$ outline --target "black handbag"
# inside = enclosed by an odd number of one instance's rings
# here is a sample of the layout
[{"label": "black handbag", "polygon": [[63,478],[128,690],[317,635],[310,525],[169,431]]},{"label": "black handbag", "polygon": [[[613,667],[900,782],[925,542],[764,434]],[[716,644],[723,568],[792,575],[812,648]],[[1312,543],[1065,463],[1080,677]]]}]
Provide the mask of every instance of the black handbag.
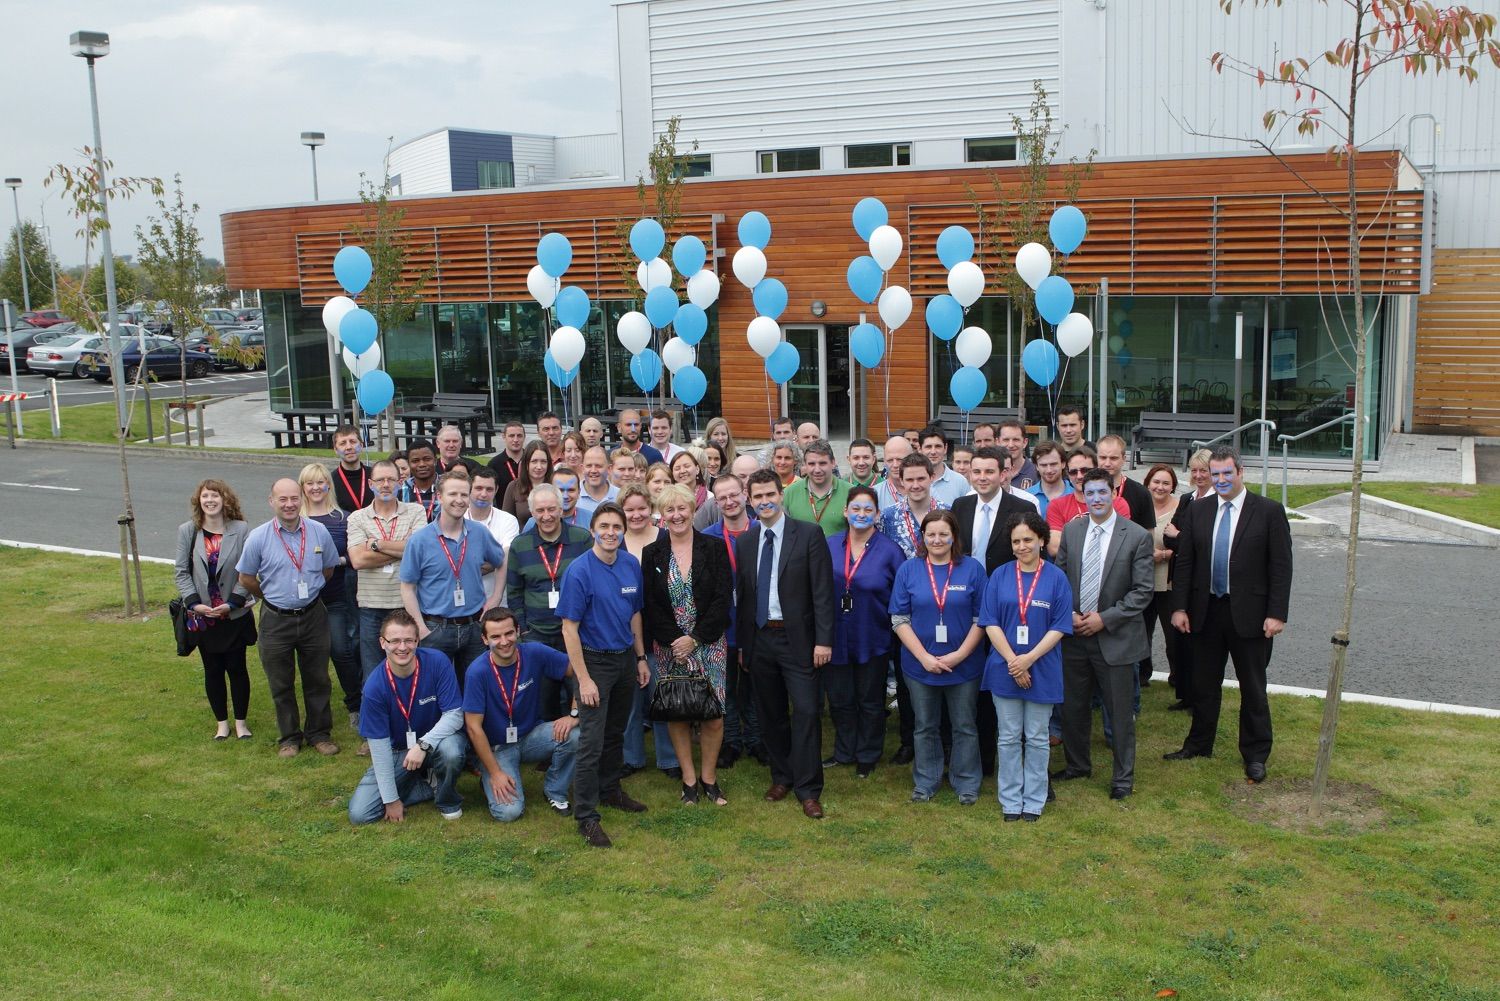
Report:
[{"label": "black handbag", "polygon": [[172,598],[169,603],[169,612],[172,622],[177,655],[183,657],[189,656],[197,646],[199,632],[190,629],[187,620],[191,613],[181,598]]},{"label": "black handbag", "polygon": [[648,719],[658,722],[704,721],[721,718],[725,715],[725,710],[706,674],[692,674],[659,677],[648,710]]}]

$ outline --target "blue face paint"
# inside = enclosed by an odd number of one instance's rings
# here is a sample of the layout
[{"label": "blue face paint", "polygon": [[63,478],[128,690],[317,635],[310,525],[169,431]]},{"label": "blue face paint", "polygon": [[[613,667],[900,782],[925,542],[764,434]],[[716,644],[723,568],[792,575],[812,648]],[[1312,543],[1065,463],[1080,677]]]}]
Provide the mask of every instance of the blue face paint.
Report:
[{"label": "blue face paint", "polygon": [[767,501],[756,506],[757,514],[763,517],[767,517],[774,516],[779,510],[779,504],[774,501]]},{"label": "blue face paint", "polygon": [[871,527],[874,523],[875,517],[873,513],[866,511],[851,511],[848,515],[849,524],[853,527],[859,529],[863,529]]},{"label": "blue face paint", "polygon": [[1230,494],[1233,488],[1233,483],[1230,481],[1222,481],[1215,478],[1212,482],[1214,490],[1222,496],[1226,496]]}]

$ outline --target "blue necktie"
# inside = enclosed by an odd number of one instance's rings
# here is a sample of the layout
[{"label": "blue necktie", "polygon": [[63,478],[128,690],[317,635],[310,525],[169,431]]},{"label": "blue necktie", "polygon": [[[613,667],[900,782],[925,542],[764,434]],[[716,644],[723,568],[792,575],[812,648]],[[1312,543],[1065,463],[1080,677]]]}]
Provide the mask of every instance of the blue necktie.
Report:
[{"label": "blue necktie", "polygon": [[772,576],[775,553],[775,535],[768,531],[763,531],[764,542],[757,572],[757,601],[756,622],[759,627],[765,627],[770,619],[770,606],[769,597],[772,584]]},{"label": "blue necktie", "polygon": [[1229,590],[1229,558],[1231,535],[1232,502],[1224,502],[1221,506],[1219,525],[1216,531],[1212,555],[1211,574],[1211,593],[1216,597],[1225,596]]}]

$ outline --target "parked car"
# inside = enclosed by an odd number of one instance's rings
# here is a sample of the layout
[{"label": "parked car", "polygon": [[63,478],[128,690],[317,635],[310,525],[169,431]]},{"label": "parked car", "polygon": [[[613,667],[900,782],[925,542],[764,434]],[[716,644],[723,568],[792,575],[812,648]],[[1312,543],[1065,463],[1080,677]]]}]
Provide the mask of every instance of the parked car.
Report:
[{"label": "parked car", "polygon": [[69,318],[57,310],[37,310],[21,314],[21,320],[34,327],[43,328],[69,322]]},{"label": "parked car", "polygon": [[215,329],[220,331],[239,330],[247,325],[237,317],[236,311],[220,308],[205,309],[203,314],[206,322]]},{"label": "parked car", "polygon": [[[263,328],[255,328],[237,332],[228,331],[221,334],[219,345],[212,350],[214,368],[223,370],[232,369],[257,370],[265,367],[264,352],[265,338]],[[239,351],[254,350],[254,358],[246,359],[235,356]]]},{"label": "parked car", "polygon": [[[33,372],[54,375],[71,374],[78,378],[86,378],[94,374],[81,360],[84,353],[107,348],[108,338],[96,332],[77,331],[63,334],[51,342],[31,347],[27,353],[27,366]],[[133,336],[140,329],[122,325],[122,330]]]},{"label": "parked car", "polygon": [[28,353],[31,348],[55,340],[64,334],[55,332],[53,328],[39,328],[28,326],[12,328],[10,336],[12,340],[8,342],[4,335],[0,333],[0,374],[8,373],[10,368],[10,346],[13,341],[15,351],[17,373],[29,371]]},{"label": "parked car", "polygon": [[[176,342],[167,338],[147,336],[144,341],[145,351],[144,362],[148,374],[163,382],[179,377],[181,371],[182,355]],[[83,353],[79,363],[91,369],[90,374],[97,382],[108,382],[111,376],[108,351],[106,346]],[[123,375],[127,382],[135,382],[138,370],[142,363],[142,341],[133,337],[122,349],[121,360]],[[205,352],[189,350],[186,354],[186,373],[189,378],[199,378],[209,375],[213,369],[212,356]]]},{"label": "parked car", "polygon": [[261,325],[263,320],[263,310],[260,308],[249,308],[236,311],[235,315],[240,322],[246,324]]}]

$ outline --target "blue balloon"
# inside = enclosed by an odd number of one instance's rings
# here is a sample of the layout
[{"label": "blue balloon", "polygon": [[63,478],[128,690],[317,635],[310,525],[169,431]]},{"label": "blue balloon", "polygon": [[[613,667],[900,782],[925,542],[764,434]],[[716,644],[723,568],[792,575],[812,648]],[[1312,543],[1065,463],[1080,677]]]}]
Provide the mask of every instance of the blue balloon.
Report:
[{"label": "blue balloon", "polygon": [[690,345],[697,345],[706,333],[708,322],[707,313],[700,307],[690,302],[680,305],[673,321],[673,326],[677,336]]},{"label": "blue balloon", "polygon": [[1058,324],[1073,310],[1075,295],[1070,283],[1059,275],[1051,275],[1042,281],[1035,291],[1035,300],[1038,313],[1049,323],[1054,325]]},{"label": "blue balloon", "polygon": [[869,254],[853,259],[848,267],[847,279],[850,290],[859,300],[868,304],[875,303],[880,293],[884,275],[877,262]]},{"label": "blue balloon", "polygon": [[851,350],[857,362],[865,368],[872,369],[879,365],[885,352],[885,339],[879,328],[869,323],[862,323],[853,328],[850,334],[850,342]]},{"label": "blue balloon", "polygon": [[786,308],[788,301],[788,293],[784,284],[774,277],[764,279],[756,285],[752,292],[752,299],[758,313],[774,320],[779,318]]},{"label": "blue balloon", "polygon": [[800,367],[800,355],[795,346],[783,340],[765,360],[765,370],[772,380],[779,385],[786,383],[796,374]]},{"label": "blue balloon", "polygon": [[956,406],[965,411],[973,410],[983,402],[988,390],[986,377],[980,369],[970,366],[964,366],[955,371],[950,380],[950,394]]},{"label": "blue balloon", "polygon": [[560,233],[552,232],[543,236],[537,244],[537,261],[545,273],[554,278],[560,278],[570,265],[572,258],[572,248],[567,238]]},{"label": "blue balloon", "polygon": [[1050,341],[1038,338],[1027,343],[1022,353],[1022,365],[1025,372],[1032,380],[1042,386],[1051,385],[1058,375],[1059,367],[1059,354],[1056,348]]},{"label": "blue balloon", "polygon": [[363,412],[367,414],[378,414],[389,406],[393,399],[395,390],[393,380],[385,371],[377,369],[367,372],[360,377],[356,390],[356,396]]},{"label": "blue balloon", "polygon": [[567,372],[563,371],[548,351],[544,356],[544,369],[551,382],[559,388],[567,388],[579,374],[581,366],[576,366]]},{"label": "blue balloon", "polygon": [[341,286],[351,295],[357,295],[366,288],[372,276],[372,262],[368,254],[363,248],[356,246],[345,246],[338,251],[334,259],[333,268],[335,276]]},{"label": "blue balloon", "polygon": [[944,268],[950,269],[959,263],[971,260],[975,249],[974,237],[963,227],[954,225],[946,228],[939,235],[936,245],[938,257]]},{"label": "blue balloon", "polygon": [[561,325],[581,328],[586,325],[590,311],[590,301],[584,290],[576,286],[566,286],[556,296],[554,304],[557,320]]},{"label": "blue balloon", "polygon": [[363,308],[357,308],[345,314],[339,325],[339,336],[342,343],[356,356],[364,354],[375,342],[378,331],[377,322],[374,316]]},{"label": "blue balloon", "polygon": [[770,241],[772,230],[770,221],[764,214],[758,211],[751,211],[743,216],[739,221],[737,230],[739,239],[742,245],[755,247],[763,251]]},{"label": "blue balloon", "polygon": [[697,405],[705,395],[707,388],[707,377],[696,365],[688,365],[679,369],[673,377],[674,394],[685,406],[692,407]]},{"label": "blue balloon", "polygon": [[641,218],[633,225],[629,237],[630,246],[638,258],[643,261],[649,261],[659,256],[665,245],[665,234],[660,224],[653,218]]},{"label": "blue balloon", "polygon": [[855,231],[863,241],[868,241],[875,229],[888,223],[889,217],[887,208],[879,199],[872,197],[864,197],[856,205],[852,214],[852,220]]},{"label": "blue balloon", "polygon": [[1054,248],[1064,255],[1072,254],[1081,244],[1087,232],[1087,224],[1083,213],[1073,205],[1064,205],[1055,210],[1049,221],[1049,235]]},{"label": "blue balloon", "polygon": [[663,367],[660,357],[654,349],[647,347],[631,358],[629,367],[632,378],[642,392],[649,392],[655,388],[660,381]]},{"label": "blue balloon", "polygon": [[1123,347],[1116,355],[1116,360],[1121,367],[1129,366],[1133,360],[1133,354],[1128,347]]},{"label": "blue balloon", "polygon": [[706,260],[706,249],[702,241],[695,236],[690,235],[680,238],[674,245],[672,251],[672,260],[679,273],[685,278],[690,277],[702,269]]},{"label": "blue balloon", "polygon": [[1127,339],[1133,335],[1133,321],[1127,319],[1119,324],[1119,335],[1123,338]]},{"label": "blue balloon", "polygon": [[654,327],[663,328],[671,325],[679,307],[679,301],[674,291],[669,286],[660,286],[647,293],[644,305],[644,311],[648,319]]},{"label": "blue balloon", "polygon": [[930,332],[941,340],[948,341],[953,339],[960,331],[963,321],[963,308],[953,296],[945,293],[931,298],[926,306],[925,319]]}]

